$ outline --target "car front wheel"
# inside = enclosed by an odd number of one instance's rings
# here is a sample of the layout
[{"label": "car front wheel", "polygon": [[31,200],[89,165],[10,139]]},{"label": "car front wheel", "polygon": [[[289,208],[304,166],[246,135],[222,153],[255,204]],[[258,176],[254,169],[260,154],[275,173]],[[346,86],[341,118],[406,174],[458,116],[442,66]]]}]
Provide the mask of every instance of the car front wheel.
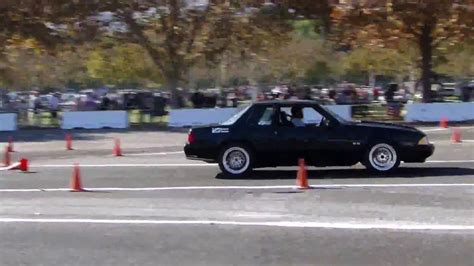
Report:
[{"label": "car front wheel", "polygon": [[400,164],[400,160],[398,154],[396,150],[392,145],[385,143],[379,143],[372,146],[368,151],[365,156],[364,165],[370,170],[376,172],[385,173],[390,172],[398,168]]},{"label": "car front wheel", "polygon": [[253,154],[251,150],[247,147],[243,145],[237,144],[229,145],[223,148],[219,156],[219,166],[221,170],[225,175],[233,177],[244,176],[248,174],[252,171],[253,159]]}]

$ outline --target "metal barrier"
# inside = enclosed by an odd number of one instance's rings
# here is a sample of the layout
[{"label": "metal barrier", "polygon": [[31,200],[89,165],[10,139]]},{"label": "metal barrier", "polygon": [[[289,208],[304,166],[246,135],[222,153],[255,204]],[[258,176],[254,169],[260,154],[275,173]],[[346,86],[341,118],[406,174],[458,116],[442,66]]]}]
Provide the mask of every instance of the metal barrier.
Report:
[{"label": "metal barrier", "polygon": [[[345,114],[345,118],[360,120],[385,121],[401,121],[405,120],[409,122],[419,121],[430,122],[439,121],[440,118],[445,117],[452,121],[461,121],[474,120],[474,103],[444,103],[422,104],[409,104],[405,105],[398,103],[392,103],[388,104],[362,104],[349,106],[333,105],[327,106],[338,109]],[[17,128],[59,128],[62,122],[63,112],[58,112],[57,118],[53,118],[51,112],[46,110],[41,110],[34,112],[30,109],[22,109],[16,112],[8,112],[16,115],[16,119],[18,124]],[[136,110],[127,110],[129,124],[133,126],[151,125],[162,127],[168,126],[169,114],[164,109],[157,113],[152,111],[134,109]],[[196,116],[196,112],[193,111],[189,112],[189,109],[178,109],[172,111],[179,113],[185,112],[185,119],[189,120],[192,116]],[[170,121],[178,126],[183,122],[174,121]],[[1,123],[6,126],[6,121]],[[205,109],[196,109],[200,111]],[[193,117],[199,119],[200,117]]]},{"label": "metal barrier", "polygon": [[391,103],[387,104],[381,104],[359,105],[352,105],[352,115],[353,119],[362,120],[366,120],[389,121],[399,121],[403,120],[404,109],[404,105],[400,103]]},{"label": "metal barrier", "polygon": [[73,111],[69,112],[65,112],[62,114],[61,129],[74,129],[76,128],[93,129],[107,128],[124,129],[129,127],[129,119],[127,111]]},{"label": "metal barrier", "polygon": [[[57,117],[53,118],[51,112],[46,110],[42,110],[35,112],[32,110],[22,110],[15,112],[18,116],[18,128],[59,128],[62,122],[63,117],[65,112],[61,111],[57,113]],[[135,126],[146,125],[152,125],[165,126],[168,120],[167,112],[163,112],[158,115],[154,112],[147,111],[141,110],[127,110],[128,115],[130,124]]]},{"label": "metal barrier", "polygon": [[53,115],[50,111],[42,110],[34,112],[35,111],[31,110],[20,110],[17,112],[18,116],[18,127],[21,128],[37,127],[42,128],[54,128],[59,127],[60,123],[60,119],[63,112],[57,112],[57,117],[53,119]]},{"label": "metal barrier", "polygon": [[17,128],[17,114],[15,113],[0,113],[0,131],[15,131]]}]

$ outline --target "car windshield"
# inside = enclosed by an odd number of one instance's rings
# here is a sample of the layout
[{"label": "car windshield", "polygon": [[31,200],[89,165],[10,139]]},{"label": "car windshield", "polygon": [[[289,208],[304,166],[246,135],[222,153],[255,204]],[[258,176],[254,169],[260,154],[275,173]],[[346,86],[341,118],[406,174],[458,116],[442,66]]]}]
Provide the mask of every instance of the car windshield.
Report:
[{"label": "car windshield", "polygon": [[343,118],[336,113],[331,110],[330,109],[326,107],[321,105],[321,109],[322,108],[328,113],[333,116],[337,121],[338,119],[338,122],[342,123],[346,123],[347,121],[347,120]]},{"label": "car windshield", "polygon": [[224,122],[219,125],[231,125],[235,123],[243,114],[247,112],[251,105],[248,105],[248,106],[239,111],[230,118]]}]

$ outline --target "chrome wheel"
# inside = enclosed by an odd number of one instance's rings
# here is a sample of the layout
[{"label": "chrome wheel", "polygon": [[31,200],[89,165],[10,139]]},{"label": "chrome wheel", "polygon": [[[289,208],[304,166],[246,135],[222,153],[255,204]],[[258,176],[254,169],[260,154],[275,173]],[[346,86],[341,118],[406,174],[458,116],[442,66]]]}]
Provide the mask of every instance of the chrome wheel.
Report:
[{"label": "chrome wheel", "polygon": [[397,166],[398,159],[396,151],[392,146],[388,144],[382,143],[383,144],[378,144],[372,147],[370,151],[368,156],[369,156],[368,160],[371,166],[375,169],[382,172],[388,171],[392,169]]},{"label": "chrome wheel", "polygon": [[248,152],[244,148],[238,147],[229,147],[224,153],[222,157],[222,163],[225,170],[230,173],[236,175],[244,173],[249,168],[250,162],[250,157]]}]

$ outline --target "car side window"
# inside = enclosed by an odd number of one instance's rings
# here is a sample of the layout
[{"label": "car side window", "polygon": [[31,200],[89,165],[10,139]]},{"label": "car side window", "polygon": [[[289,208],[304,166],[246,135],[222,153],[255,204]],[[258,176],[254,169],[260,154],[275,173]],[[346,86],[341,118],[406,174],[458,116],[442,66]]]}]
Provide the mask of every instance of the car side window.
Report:
[{"label": "car side window", "polygon": [[321,126],[321,122],[323,121],[324,116],[323,116],[313,108],[311,107],[306,107],[303,109],[304,119],[304,123],[307,125],[312,125]]},{"label": "car side window", "polygon": [[[294,115],[292,112],[292,108],[290,107],[283,107],[285,108],[281,108],[282,113],[286,114],[292,127],[315,126],[320,126],[322,121],[323,121],[324,116],[321,115],[318,111],[311,107],[303,107],[300,109],[302,112],[302,117],[294,117]],[[280,124],[284,125],[286,124],[282,123]]]},{"label": "car side window", "polygon": [[266,107],[263,111],[259,119],[257,124],[260,126],[268,126],[272,125],[273,116],[274,112],[274,108],[272,107]]},{"label": "car side window", "polygon": [[271,106],[255,106],[251,111],[251,113],[247,121],[248,125],[255,126],[268,126],[272,125],[273,119],[274,108]]}]

